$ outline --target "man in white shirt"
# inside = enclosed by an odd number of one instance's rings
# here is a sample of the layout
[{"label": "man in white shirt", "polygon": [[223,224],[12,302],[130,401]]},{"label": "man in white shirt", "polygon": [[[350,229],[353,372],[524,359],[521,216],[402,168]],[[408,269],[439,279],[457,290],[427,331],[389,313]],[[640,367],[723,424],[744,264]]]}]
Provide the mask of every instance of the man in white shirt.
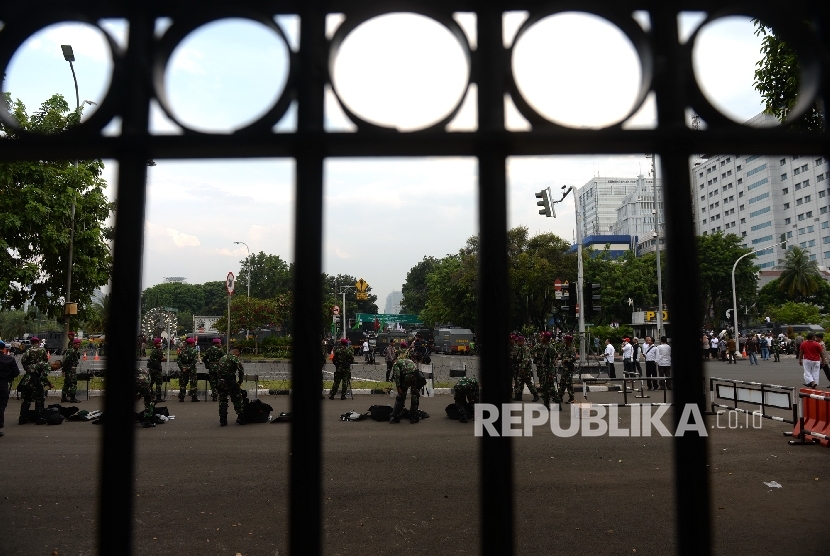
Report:
[{"label": "man in white shirt", "polygon": [[[670,377],[671,373],[671,348],[667,341],[667,337],[663,335],[660,339],[660,344],[657,348],[657,362],[658,372],[660,377]],[[666,380],[663,385],[663,389],[671,390],[671,380]]]},{"label": "man in white shirt", "polygon": [[614,365],[615,347],[611,344],[610,339],[606,339],[606,344],[603,359],[607,366],[608,373],[610,378],[616,378]]},{"label": "man in white shirt", "polygon": [[[624,377],[630,377],[634,374],[633,359],[633,347],[630,342],[630,338],[624,337],[621,351],[622,351],[624,370]],[[631,385],[633,390],[634,383],[632,380]]]},{"label": "man in white shirt", "polygon": [[363,339],[365,340],[364,341],[362,345],[362,351],[364,358],[365,362],[369,362],[369,349],[370,351],[368,340]]},{"label": "man in white shirt", "polygon": [[[646,359],[646,377],[658,377],[657,366],[657,354],[658,350],[655,345],[652,337],[648,336],[645,340],[645,345],[642,349]],[[658,390],[658,381],[654,380],[647,380],[647,390]]]}]

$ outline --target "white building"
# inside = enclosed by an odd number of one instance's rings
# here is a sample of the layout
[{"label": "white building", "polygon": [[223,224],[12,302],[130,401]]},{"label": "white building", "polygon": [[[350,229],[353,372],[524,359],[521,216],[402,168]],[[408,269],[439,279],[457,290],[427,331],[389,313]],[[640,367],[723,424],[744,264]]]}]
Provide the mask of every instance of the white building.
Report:
[{"label": "white building", "polygon": [[578,238],[584,238],[590,236],[615,234],[614,229],[617,220],[617,210],[622,204],[622,200],[637,188],[638,179],[610,177],[595,177],[577,190],[577,195],[580,213]]},{"label": "white building", "polygon": [[824,157],[815,156],[708,155],[692,169],[692,183],[695,217],[698,234],[706,235],[718,232],[731,233],[741,237],[744,246],[756,250],[757,264],[760,269],[770,269],[786,256],[784,246],[777,246],[783,233],[788,240],[787,247],[797,245],[810,251],[810,258],[825,267],[830,265],[830,216],[828,212],[828,196],[830,192],[830,166]]},{"label": "white building", "polygon": [[392,291],[386,298],[385,311],[383,311],[387,314],[399,314],[401,309],[402,291]]},{"label": "white building", "polygon": [[638,239],[638,252],[653,252],[655,243],[655,220],[658,216],[660,220],[660,244],[664,245],[665,231],[665,226],[663,218],[662,190],[658,179],[657,194],[657,215],[655,215],[655,206],[654,199],[655,191],[653,178],[646,178],[642,174],[637,177],[635,189],[622,198],[616,212],[616,220],[613,226],[612,233],[616,235],[629,235]]}]

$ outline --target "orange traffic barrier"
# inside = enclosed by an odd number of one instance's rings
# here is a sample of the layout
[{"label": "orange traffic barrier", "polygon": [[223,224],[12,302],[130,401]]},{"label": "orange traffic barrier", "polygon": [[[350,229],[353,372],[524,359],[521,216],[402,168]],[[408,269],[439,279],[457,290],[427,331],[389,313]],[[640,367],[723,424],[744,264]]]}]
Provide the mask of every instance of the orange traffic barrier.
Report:
[{"label": "orange traffic barrier", "polygon": [[84,362],[85,361],[87,360],[87,355],[88,354],[84,353],[82,358]]},{"label": "orange traffic barrier", "polygon": [[51,359],[51,352],[49,351],[47,351],[47,361],[50,361]]},{"label": "orange traffic barrier", "polygon": [[741,352],[741,354],[743,358],[747,358],[748,356],[748,355],[745,349]]},{"label": "orange traffic barrier", "polygon": [[800,439],[790,441],[791,444],[810,444],[818,442],[825,447],[830,447],[830,392],[808,388],[801,388],[798,395],[801,401],[801,416],[793,428],[792,437]]},{"label": "orange traffic barrier", "polygon": [[95,361],[99,361],[99,358],[98,351],[96,350],[94,358]]}]

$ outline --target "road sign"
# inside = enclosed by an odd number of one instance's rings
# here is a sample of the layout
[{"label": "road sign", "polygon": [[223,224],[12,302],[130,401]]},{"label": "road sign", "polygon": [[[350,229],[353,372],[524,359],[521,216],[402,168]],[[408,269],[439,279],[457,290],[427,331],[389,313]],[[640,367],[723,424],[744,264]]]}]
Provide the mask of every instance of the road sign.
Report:
[{"label": "road sign", "polygon": [[232,295],[234,291],[235,283],[235,277],[233,273],[229,272],[226,279],[226,288],[228,292],[229,295]]},{"label": "road sign", "polygon": [[356,282],[355,286],[357,290],[356,297],[359,300],[364,300],[368,299],[368,294],[367,292],[369,285],[362,277]]},{"label": "road sign", "polygon": [[560,292],[562,288],[562,282],[559,278],[554,281],[554,285],[555,291]]}]

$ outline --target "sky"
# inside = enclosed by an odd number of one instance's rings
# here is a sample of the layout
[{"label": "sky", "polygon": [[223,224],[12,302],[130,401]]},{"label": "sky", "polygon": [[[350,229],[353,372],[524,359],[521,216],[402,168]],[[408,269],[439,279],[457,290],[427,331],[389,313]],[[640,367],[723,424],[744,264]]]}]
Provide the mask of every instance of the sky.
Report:
[{"label": "sky", "polygon": [[[386,295],[401,288],[407,272],[425,256],[441,257],[458,251],[477,230],[477,166],[474,158],[426,158],[422,159],[330,159],[325,164],[324,272],[350,275],[367,280],[383,311]],[[293,261],[294,162],[289,159],[162,161],[148,169],[148,204],[146,212],[143,288],[173,276],[185,277],[190,284],[224,279],[229,271],[237,272],[248,251],[272,253]],[[410,132],[440,122],[461,103],[448,131],[474,130],[476,118],[475,85],[466,90],[467,68],[465,47],[445,28],[421,15],[390,14],[365,22],[345,38],[333,66],[333,88],[326,96],[326,129],[336,132],[355,129],[337,103],[335,92],[348,109],[372,122]],[[544,117],[568,126],[596,128],[623,122],[628,129],[655,125],[654,102],[650,97],[636,109],[641,68],[633,48],[620,30],[602,19],[581,14],[560,14],[535,23],[516,41],[516,33],[526,16],[520,12],[505,14],[505,45],[514,44],[513,68],[521,93]],[[255,120],[281,94],[286,78],[288,49],[297,49],[299,20],[292,16],[275,20],[284,37],[260,23],[235,19],[211,23],[187,37],[173,52],[164,78],[170,114],[184,126],[222,134]],[[72,44],[81,101],[101,102],[106,92],[112,67],[109,45],[98,29],[77,23],[47,27],[26,41],[11,60],[3,87],[32,111],[51,95],[59,92],[73,105],[76,97],[71,72],[59,45]],[[572,241],[575,227],[572,196],[556,207],[557,218],[540,217],[533,194],[547,187],[581,186],[595,176],[635,177],[650,170],[650,160],[639,153],[626,156],[526,157],[508,160],[508,220],[510,227],[525,225],[532,234],[552,232]],[[751,83],[761,44],[748,18],[726,18],[707,25],[699,34],[694,49],[696,75],[708,98],[727,116],[742,122],[761,112],[762,102]],[[151,131],[160,134],[180,133],[181,129],[158,104],[151,109]],[[122,21],[103,21],[101,25],[116,45],[126,45],[128,31]],[[688,13],[680,19],[680,40],[686,41],[706,14]],[[475,20],[473,14],[456,14],[471,48],[475,48]],[[506,126],[519,131],[530,126],[506,99]],[[105,160],[109,196],[114,198],[117,163]],[[274,129],[278,133],[295,129],[293,108]],[[333,35],[343,18],[335,14],[328,16],[328,33]],[[171,23],[159,19],[156,32],[163,33]],[[648,16],[633,14],[641,25],[648,28]],[[118,133],[118,122],[112,122],[105,133]]]}]

